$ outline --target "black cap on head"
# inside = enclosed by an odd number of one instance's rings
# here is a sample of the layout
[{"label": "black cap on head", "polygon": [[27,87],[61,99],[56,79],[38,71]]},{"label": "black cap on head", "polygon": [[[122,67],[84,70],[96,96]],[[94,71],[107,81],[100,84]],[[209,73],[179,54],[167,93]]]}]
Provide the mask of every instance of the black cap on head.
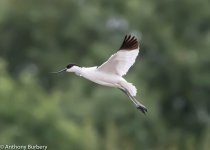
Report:
[{"label": "black cap on head", "polygon": [[68,69],[69,69],[74,66],[76,66],[76,64],[69,64],[65,67]]}]

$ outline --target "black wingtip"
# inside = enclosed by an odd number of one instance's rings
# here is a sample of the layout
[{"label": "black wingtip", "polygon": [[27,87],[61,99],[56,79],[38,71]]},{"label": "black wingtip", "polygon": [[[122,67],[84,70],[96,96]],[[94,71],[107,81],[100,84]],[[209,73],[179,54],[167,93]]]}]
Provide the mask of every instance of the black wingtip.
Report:
[{"label": "black wingtip", "polygon": [[135,36],[127,35],[126,35],[122,44],[119,50],[132,50],[137,49],[139,45],[136,37]]}]

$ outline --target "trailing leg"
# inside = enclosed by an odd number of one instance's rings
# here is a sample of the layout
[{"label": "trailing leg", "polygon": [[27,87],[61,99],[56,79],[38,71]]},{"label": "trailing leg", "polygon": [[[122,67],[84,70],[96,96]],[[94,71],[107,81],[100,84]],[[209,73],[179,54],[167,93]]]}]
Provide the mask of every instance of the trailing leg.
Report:
[{"label": "trailing leg", "polygon": [[142,104],[138,101],[137,101],[135,97],[132,96],[133,100],[134,98],[137,103],[136,108],[137,106],[137,110],[138,109],[144,113],[144,115],[147,111],[147,108]]},{"label": "trailing leg", "polygon": [[145,114],[147,111],[146,107],[138,101],[137,101],[135,97],[130,94],[127,90],[123,88],[119,88],[122,92],[126,94],[135,105],[137,109],[138,109]]},{"label": "trailing leg", "polygon": [[119,88],[122,92],[126,94],[129,98],[135,105],[136,107],[137,104],[135,100],[133,100],[125,89]]}]

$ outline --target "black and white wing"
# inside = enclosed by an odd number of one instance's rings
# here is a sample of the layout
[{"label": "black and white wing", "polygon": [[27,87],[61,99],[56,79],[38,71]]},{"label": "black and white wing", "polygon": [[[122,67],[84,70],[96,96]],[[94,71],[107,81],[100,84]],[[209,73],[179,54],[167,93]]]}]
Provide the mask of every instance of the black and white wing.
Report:
[{"label": "black and white wing", "polygon": [[137,40],[135,36],[131,36],[131,35],[128,36],[126,35],[122,44],[120,48],[117,52],[118,53],[113,54],[107,61],[97,68],[100,71],[105,72],[110,74],[114,74],[122,76],[126,74],[131,66],[135,63],[136,57],[138,56],[139,50],[139,45]]}]

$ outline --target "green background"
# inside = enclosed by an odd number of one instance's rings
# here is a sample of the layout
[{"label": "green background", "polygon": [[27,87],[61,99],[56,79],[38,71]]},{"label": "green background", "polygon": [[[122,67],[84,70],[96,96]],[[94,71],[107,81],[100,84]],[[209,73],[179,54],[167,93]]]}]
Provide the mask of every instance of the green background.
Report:
[{"label": "green background", "polygon": [[[0,0],[0,144],[8,144],[25,145],[30,144],[47,145],[49,150],[176,150],[210,150],[210,32],[210,0],[204,0],[105,0]],[[125,34],[133,34],[137,36],[140,42],[140,53],[134,66],[130,69],[129,73],[125,78],[136,86],[138,90],[137,97],[149,110],[146,116],[137,110],[123,93],[116,89],[100,86],[72,74],[66,74],[53,75],[48,72],[60,70],[69,63],[74,63],[87,67],[101,64],[113,53],[119,48]]]}]

